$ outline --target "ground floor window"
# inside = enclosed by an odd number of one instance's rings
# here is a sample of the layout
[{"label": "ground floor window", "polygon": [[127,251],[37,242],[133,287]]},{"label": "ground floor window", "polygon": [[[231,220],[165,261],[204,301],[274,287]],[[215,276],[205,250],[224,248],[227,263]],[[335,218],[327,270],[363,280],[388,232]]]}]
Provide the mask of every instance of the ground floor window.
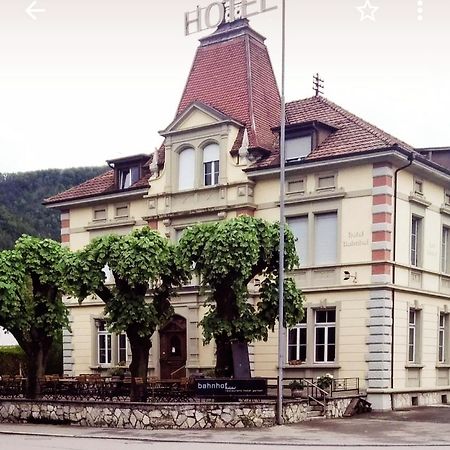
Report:
[{"label": "ground floor window", "polygon": [[336,358],[336,308],[331,309],[321,309],[315,310],[315,328],[314,332],[315,338],[315,362],[320,363],[335,362]]},{"label": "ground floor window", "polygon": [[95,323],[97,330],[97,359],[96,364],[103,366],[118,365],[126,365],[128,358],[128,351],[129,345],[127,337],[125,333],[117,334],[112,333],[108,330],[106,320],[96,318]]},{"label": "ground floor window", "polygon": [[307,329],[306,312],[302,321],[294,327],[288,331],[288,356],[287,354],[288,363],[292,364],[306,361],[307,355]]},{"label": "ground floor window", "polygon": [[438,341],[438,363],[446,363],[448,360],[447,353],[448,355],[448,346],[447,344],[449,339],[448,336],[448,315],[440,312],[439,318]]},{"label": "ground floor window", "polygon": [[411,308],[409,311],[408,337],[408,362],[413,363],[417,363],[419,359],[418,348],[419,326],[419,317],[420,311]]}]

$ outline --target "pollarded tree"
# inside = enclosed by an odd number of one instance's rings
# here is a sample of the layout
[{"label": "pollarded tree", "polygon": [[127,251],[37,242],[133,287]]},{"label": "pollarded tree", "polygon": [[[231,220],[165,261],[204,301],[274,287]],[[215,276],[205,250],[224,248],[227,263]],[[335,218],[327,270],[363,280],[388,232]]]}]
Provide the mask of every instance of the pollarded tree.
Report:
[{"label": "pollarded tree", "polygon": [[39,378],[44,375],[48,357],[52,344],[57,337],[63,327],[68,327],[68,317],[67,310],[62,301],[62,296],[64,289],[64,268],[62,263],[67,256],[68,252],[62,245],[49,239],[45,240],[24,235],[18,239],[13,250],[0,252],[0,324],[12,334],[26,354],[27,360],[27,397],[36,398],[40,392]]},{"label": "pollarded tree", "polygon": [[[178,251],[181,264],[186,267],[194,265],[196,272],[200,275],[205,292],[209,292],[207,299],[209,310],[201,322],[203,329],[205,343],[209,343],[214,337],[217,347],[216,368],[216,376],[233,376],[233,365],[231,343],[234,340],[247,344],[256,340],[267,340],[269,330],[273,330],[278,318],[279,224],[247,216],[242,216],[235,219],[220,222],[194,225],[186,230],[179,242]],[[284,299],[285,325],[292,326],[301,320],[303,312],[303,296],[292,278],[286,278],[284,285]],[[298,263],[293,234],[286,228],[285,249],[285,270],[291,270]],[[256,277],[263,279],[260,289],[259,300],[256,305],[249,302],[248,284]]]},{"label": "pollarded tree", "polygon": [[[97,295],[105,304],[105,315],[110,329],[117,333],[126,332],[132,352],[132,360],[129,368],[133,379],[139,377],[146,383],[150,348],[152,344],[151,339],[158,326],[163,324],[174,314],[170,299],[186,278],[186,273],[177,267],[174,247],[156,231],[145,227],[125,236],[109,235],[95,239],[82,250],[73,254],[71,263],[68,271],[72,293],[82,301],[91,294]],[[142,401],[143,390],[132,381],[131,401]],[[114,277],[115,283],[107,286],[104,270],[105,265],[109,267]]]}]

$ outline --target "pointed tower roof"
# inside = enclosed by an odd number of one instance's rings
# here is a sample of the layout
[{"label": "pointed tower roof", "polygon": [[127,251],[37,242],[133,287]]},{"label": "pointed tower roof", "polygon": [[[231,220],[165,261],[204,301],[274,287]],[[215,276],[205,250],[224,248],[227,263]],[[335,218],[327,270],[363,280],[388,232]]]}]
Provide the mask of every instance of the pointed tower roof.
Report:
[{"label": "pointed tower roof", "polygon": [[183,112],[191,103],[198,101],[204,103],[235,119],[244,124],[248,132],[250,148],[258,147],[270,150],[274,147],[274,136],[270,128],[278,126],[280,122],[280,96],[267,48],[264,43],[265,38],[251,28],[247,19],[240,19],[230,23],[222,23],[212,35],[201,39],[177,112],[177,116]]}]

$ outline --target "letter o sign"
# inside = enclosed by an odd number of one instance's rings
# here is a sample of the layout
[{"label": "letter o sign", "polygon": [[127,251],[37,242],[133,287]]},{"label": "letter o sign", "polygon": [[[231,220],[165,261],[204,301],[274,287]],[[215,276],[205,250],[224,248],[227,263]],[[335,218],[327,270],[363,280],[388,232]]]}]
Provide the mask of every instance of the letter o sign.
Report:
[{"label": "letter o sign", "polygon": [[[209,5],[206,9],[205,14],[205,23],[208,28],[214,28],[218,26],[224,21],[225,15],[225,11],[224,4],[220,2],[214,2]],[[211,17],[212,12],[214,8],[217,8],[218,15],[217,22],[213,22],[214,18]]]}]

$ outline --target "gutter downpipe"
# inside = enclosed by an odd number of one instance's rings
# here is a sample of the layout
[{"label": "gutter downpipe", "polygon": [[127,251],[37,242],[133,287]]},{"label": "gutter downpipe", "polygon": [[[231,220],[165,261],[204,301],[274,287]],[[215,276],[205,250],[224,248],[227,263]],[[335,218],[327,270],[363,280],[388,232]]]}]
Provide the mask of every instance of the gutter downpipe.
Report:
[{"label": "gutter downpipe", "polygon": [[[393,212],[394,216],[393,229],[393,236],[392,243],[393,241],[392,274],[392,301],[391,318],[392,318],[391,331],[391,389],[394,389],[394,356],[395,348],[394,350],[395,316],[395,295],[396,273],[396,248],[397,226],[397,205],[398,183],[398,173],[403,170],[411,166],[415,158],[413,151],[408,156],[408,164],[397,169],[394,174],[394,207]],[[391,392],[391,409],[393,404],[393,395]]]}]

